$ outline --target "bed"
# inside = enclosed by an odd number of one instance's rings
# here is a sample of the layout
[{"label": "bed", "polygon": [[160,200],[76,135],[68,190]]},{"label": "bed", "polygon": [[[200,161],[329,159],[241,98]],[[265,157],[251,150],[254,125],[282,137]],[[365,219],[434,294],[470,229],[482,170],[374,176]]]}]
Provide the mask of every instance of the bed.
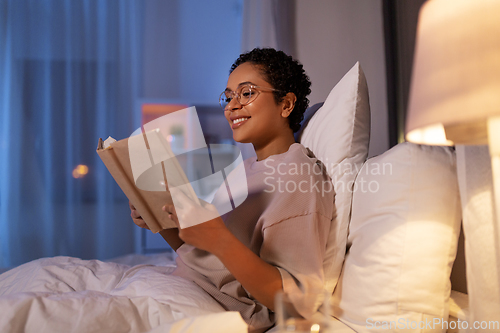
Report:
[{"label": "bed", "polygon": [[[377,332],[381,327],[373,327],[375,322],[397,322],[402,318],[408,322],[427,320],[448,320],[450,296],[450,271],[455,258],[460,222],[460,213],[453,150],[446,148],[400,144],[379,157],[367,161],[370,126],[370,113],[366,80],[358,62],[332,90],[322,106],[311,107],[305,114],[305,129],[297,134],[297,139],[312,150],[325,165],[333,181],[336,194],[335,205],[337,217],[330,231],[326,254],[328,265],[324,288],[332,292],[332,325],[336,332]],[[247,332],[247,326],[238,312],[227,312],[197,285],[169,274],[176,268],[172,253],[150,256],[131,255],[106,262],[66,257],[44,258],[19,266],[0,275],[0,332]],[[391,164],[391,173],[379,175],[368,172],[373,166],[385,163]],[[429,329],[404,329],[405,332],[445,332],[441,327]],[[379,186],[377,191],[362,191],[360,185],[376,182]],[[440,184],[438,192],[432,185]]]},{"label": "bed", "polygon": [[[177,326],[187,324],[182,319],[199,316],[210,327],[219,328],[213,332],[224,332],[223,325],[230,324],[228,332],[238,332],[235,328],[241,327],[241,332],[246,332],[246,325],[237,313],[224,312],[223,308],[196,285],[187,280],[169,275],[175,267],[170,255],[148,258],[145,264],[131,265],[120,263],[64,257],[45,258],[22,265],[4,273],[1,277],[0,294],[5,295],[0,298],[0,307],[2,314],[0,321],[0,332],[149,332],[160,328],[164,331],[172,330],[174,322]],[[123,257],[117,261],[127,262]],[[143,258],[133,258],[134,262]]]}]

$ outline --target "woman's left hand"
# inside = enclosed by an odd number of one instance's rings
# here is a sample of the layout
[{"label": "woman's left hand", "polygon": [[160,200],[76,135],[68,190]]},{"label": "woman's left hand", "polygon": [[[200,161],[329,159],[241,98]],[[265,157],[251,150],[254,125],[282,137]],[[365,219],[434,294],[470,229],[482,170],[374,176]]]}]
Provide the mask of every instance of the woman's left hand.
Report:
[{"label": "woman's left hand", "polygon": [[176,205],[164,205],[163,210],[169,214],[169,218],[175,222],[179,230],[179,237],[186,243],[198,248],[215,254],[224,238],[231,235],[218,213],[216,207],[200,199],[200,204],[194,202],[189,198],[180,190],[173,188],[171,191],[172,197],[175,201]]}]

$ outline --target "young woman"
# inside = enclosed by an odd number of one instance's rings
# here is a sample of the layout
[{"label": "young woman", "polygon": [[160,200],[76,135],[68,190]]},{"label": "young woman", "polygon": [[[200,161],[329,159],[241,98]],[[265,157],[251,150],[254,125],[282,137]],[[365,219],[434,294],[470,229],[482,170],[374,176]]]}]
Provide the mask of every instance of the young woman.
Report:
[{"label": "young woman", "polygon": [[[227,310],[239,311],[253,331],[263,331],[273,325],[274,298],[277,292],[283,291],[295,295],[297,308],[301,307],[300,296],[306,293],[320,293],[323,288],[323,261],[327,238],[334,214],[333,207],[334,194],[330,191],[320,191],[321,184],[331,181],[319,162],[307,148],[295,142],[293,134],[298,130],[308,103],[307,96],[310,92],[310,82],[301,65],[283,52],[272,49],[255,49],[240,56],[232,66],[226,88],[219,98],[235,141],[253,144],[257,156],[244,162],[248,188],[248,198],[232,211],[222,216],[189,228],[164,230],[162,235],[177,253],[177,268],[174,274],[195,282],[206,291]],[[133,222],[142,227],[146,227],[137,212],[131,206]],[[173,206],[165,206],[164,210],[178,224],[177,216]],[[222,198],[216,193],[214,203]]]}]

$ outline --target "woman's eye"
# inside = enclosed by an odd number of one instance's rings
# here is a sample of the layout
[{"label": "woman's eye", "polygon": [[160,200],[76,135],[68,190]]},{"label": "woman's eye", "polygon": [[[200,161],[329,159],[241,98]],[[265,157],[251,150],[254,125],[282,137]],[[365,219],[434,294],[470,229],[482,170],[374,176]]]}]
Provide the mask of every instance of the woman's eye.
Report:
[{"label": "woman's eye", "polygon": [[232,99],[231,97],[226,97],[225,100],[226,103],[230,103]]},{"label": "woman's eye", "polygon": [[242,93],[242,96],[246,98],[248,98],[252,96],[252,92],[250,91],[246,91]]}]

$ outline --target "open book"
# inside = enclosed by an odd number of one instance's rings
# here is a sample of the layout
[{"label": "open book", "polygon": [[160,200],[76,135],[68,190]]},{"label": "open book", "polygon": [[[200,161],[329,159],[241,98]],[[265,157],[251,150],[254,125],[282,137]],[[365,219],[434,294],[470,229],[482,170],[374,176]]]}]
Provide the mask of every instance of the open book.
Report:
[{"label": "open book", "polygon": [[177,187],[193,201],[199,203],[198,198],[187,177],[166,139],[162,136],[159,130],[154,130],[119,141],[109,138],[104,142],[100,137],[96,151],[115,180],[132,204],[141,215],[143,219],[152,232],[157,233],[163,229],[176,228],[174,222],[168,218],[168,214],[161,209],[165,204],[174,204],[168,187]]}]

